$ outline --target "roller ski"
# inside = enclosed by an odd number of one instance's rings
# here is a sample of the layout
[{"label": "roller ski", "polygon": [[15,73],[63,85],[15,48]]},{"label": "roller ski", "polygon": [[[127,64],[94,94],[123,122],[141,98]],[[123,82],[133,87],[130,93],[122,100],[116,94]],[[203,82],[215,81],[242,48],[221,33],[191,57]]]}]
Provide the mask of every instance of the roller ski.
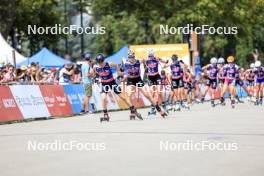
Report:
[{"label": "roller ski", "polygon": [[135,120],[136,118],[136,117],[141,120],[143,120],[143,119],[140,113],[138,113],[136,109],[132,107],[131,109],[130,116],[130,120]]},{"label": "roller ski", "polygon": [[79,114],[80,116],[84,115],[88,113],[88,111],[82,110],[81,110]]},{"label": "roller ski", "polygon": [[164,111],[162,111],[161,114],[162,117],[164,118],[169,115]]},{"label": "roller ski", "polygon": [[104,113],[104,116],[100,118],[100,122],[107,121],[108,123],[110,118],[108,114],[108,113]]},{"label": "roller ski", "polygon": [[150,111],[148,112],[148,116],[152,115],[156,115],[156,111],[154,106],[152,106]]},{"label": "roller ski", "polygon": [[199,104],[203,103],[202,102],[200,99],[196,99],[195,98],[194,103]]},{"label": "roller ski", "polygon": [[181,105],[183,109],[184,108],[190,110],[190,107],[188,103],[187,102],[183,102]]},{"label": "roller ski", "polygon": [[231,100],[231,106],[234,110],[235,106],[235,100]]},{"label": "roller ski", "polygon": [[180,105],[178,104],[176,104],[174,110],[174,112],[179,111],[181,111]]}]

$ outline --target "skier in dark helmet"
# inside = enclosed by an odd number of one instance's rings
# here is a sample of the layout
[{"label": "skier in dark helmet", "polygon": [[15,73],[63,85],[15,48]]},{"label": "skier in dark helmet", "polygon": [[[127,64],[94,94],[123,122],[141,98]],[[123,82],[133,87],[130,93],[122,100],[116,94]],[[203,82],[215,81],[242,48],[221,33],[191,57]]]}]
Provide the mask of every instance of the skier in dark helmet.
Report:
[{"label": "skier in dark helmet", "polygon": [[[106,120],[109,121],[109,116],[107,110],[107,93],[111,91],[114,91],[115,95],[116,94],[129,105],[131,112],[132,114],[132,111],[134,115],[135,111],[136,111],[134,106],[126,100],[126,98],[122,95],[121,94],[122,91],[121,88],[116,82],[113,75],[112,71],[112,67],[115,67],[118,72],[118,66],[117,64],[109,63],[104,61],[104,55],[100,53],[96,55],[96,64],[94,67],[94,73],[98,74],[100,79],[101,85],[101,94],[103,111],[104,115],[104,119],[102,120]],[[140,114],[136,112],[136,116],[141,119],[142,119],[141,115]]]},{"label": "skier in dark helmet", "polygon": [[[144,88],[144,83],[141,78],[140,73],[140,65],[141,65],[140,61],[136,59],[133,51],[129,51],[128,54],[128,58],[124,61],[122,63],[123,67],[122,70],[125,70],[125,74],[127,79],[127,92],[126,90],[128,97],[129,97],[127,101],[131,104],[132,104],[132,94],[135,93],[142,93],[154,106],[155,102],[151,95]],[[156,105],[155,107],[160,113],[162,117],[165,117],[167,115],[160,109],[159,105]]]}]

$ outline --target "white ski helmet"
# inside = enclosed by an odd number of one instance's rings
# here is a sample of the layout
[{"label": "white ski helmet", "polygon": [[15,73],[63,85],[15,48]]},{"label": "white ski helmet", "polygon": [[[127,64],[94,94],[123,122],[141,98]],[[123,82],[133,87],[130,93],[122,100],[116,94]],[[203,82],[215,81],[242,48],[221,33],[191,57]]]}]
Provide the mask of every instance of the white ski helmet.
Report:
[{"label": "white ski helmet", "polygon": [[210,59],[210,63],[213,64],[217,64],[217,58],[214,57]]},{"label": "white ski helmet", "polygon": [[255,67],[260,67],[261,66],[261,62],[260,61],[256,61],[255,63]]},{"label": "white ski helmet", "polygon": [[250,66],[250,68],[255,68],[255,63],[251,63]]},{"label": "white ski helmet", "polygon": [[225,62],[224,58],[220,57],[217,62],[219,64],[224,64]]},{"label": "white ski helmet", "polygon": [[152,49],[151,48],[148,52],[148,56],[150,57],[154,57],[154,50]]}]

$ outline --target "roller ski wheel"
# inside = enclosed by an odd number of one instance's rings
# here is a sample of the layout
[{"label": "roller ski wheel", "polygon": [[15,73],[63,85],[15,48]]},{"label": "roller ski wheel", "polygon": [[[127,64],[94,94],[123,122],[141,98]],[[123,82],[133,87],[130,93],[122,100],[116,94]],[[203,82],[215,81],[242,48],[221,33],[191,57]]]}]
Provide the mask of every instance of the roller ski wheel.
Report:
[{"label": "roller ski wheel", "polygon": [[[133,111],[131,115],[130,116],[130,120],[132,115],[132,119],[134,120],[135,120],[135,117],[136,117],[141,120],[143,120],[142,115],[140,113],[139,114],[135,108],[134,113]],[[134,118],[134,119],[133,119],[133,118]]]},{"label": "roller ski wheel", "polygon": [[164,118],[169,115],[165,112],[162,112],[161,114],[162,118]]},{"label": "roller ski wheel", "polygon": [[149,111],[148,114],[148,116],[155,115],[156,115],[156,111]]},{"label": "roller ski wheel", "polygon": [[188,110],[190,110],[190,108],[189,104],[184,104],[183,107]]},{"label": "roller ski wheel", "polygon": [[135,114],[131,114],[130,116],[130,120],[135,120],[135,116],[136,118]]},{"label": "roller ski wheel", "polygon": [[213,107],[213,109],[216,105],[212,100],[211,105]]},{"label": "roller ski wheel", "polygon": [[178,111],[182,111],[181,110],[180,108],[175,109],[177,108],[174,108],[174,112]]},{"label": "roller ski wheel", "polygon": [[104,114],[104,117],[101,117],[100,120],[101,124],[104,120],[105,121],[109,122],[109,118],[110,119],[108,114]]},{"label": "roller ski wheel", "polygon": [[236,104],[235,100],[231,100],[231,106],[234,110],[235,107],[235,103]]},{"label": "roller ski wheel", "polygon": [[136,112],[136,117],[141,120],[143,120],[142,115],[141,114]]},{"label": "roller ski wheel", "polygon": [[86,114],[87,112],[86,113],[83,109],[82,111],[80,111],[79,115],[81,116]]}]

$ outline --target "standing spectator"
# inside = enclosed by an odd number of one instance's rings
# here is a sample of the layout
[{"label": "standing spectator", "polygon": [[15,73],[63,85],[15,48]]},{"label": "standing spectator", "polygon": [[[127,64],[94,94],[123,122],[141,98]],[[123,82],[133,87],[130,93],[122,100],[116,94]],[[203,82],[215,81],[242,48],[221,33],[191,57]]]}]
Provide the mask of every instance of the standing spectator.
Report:
[{"label": "standing spectator", "polygon": [[73,82],[76,83],[80,83],[82,79],[81,71],[80,70],[80,66],[76,64],[75,64],[73,68],[74,71],[73,76]]},{"label": "standing spectator", "polygon": [[71,80],[71,78],[73,74],[74,71],[73,68],[72,64],[64,64],[64,67],[60,70],[59,75],[59,84],[64,85],[69,84]]},{"label": "standing spectator", "polygon": [[84,85],[85,91],[85,97],[83,101],[82,106],[81,114],[86,113],[84,112],[89,112],[89,102],[92,95],[92,77],[93,75],[92,70],[92,66],[91,55],[90,54],[86,54],[82,57],[85,59],[85,63],[83,64],[81,68],[82,74],[82,81]]}]

